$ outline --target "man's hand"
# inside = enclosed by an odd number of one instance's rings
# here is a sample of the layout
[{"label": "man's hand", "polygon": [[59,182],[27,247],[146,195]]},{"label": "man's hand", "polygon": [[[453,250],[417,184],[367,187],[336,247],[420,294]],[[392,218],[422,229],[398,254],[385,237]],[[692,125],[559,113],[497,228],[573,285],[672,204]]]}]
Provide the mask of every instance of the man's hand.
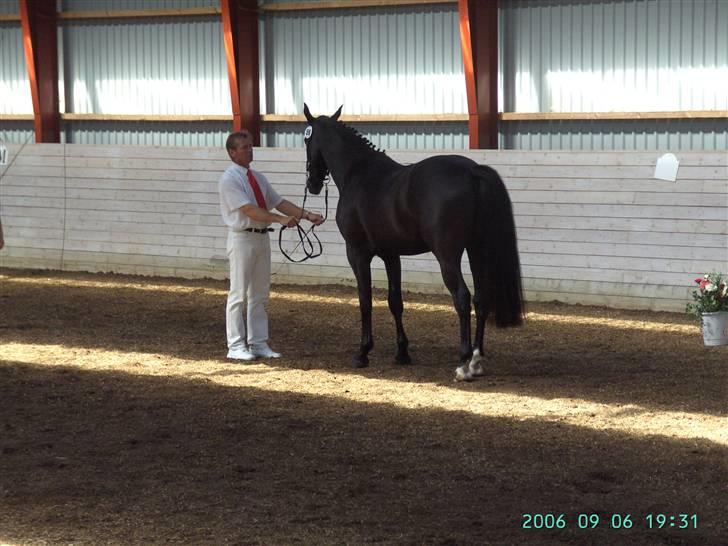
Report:
[{"label": "man's hand", "polygon": [[316,226],[320,225],[324,222],[324,218],[321,214],[315,213],[308,211],[305,216],[307,220],[314,224]]},{"label": "man's hand", "polygon": [[292,216],[281,216],[278,221],[283,226],[290,228],[296,226],[299,222],[299,221],[296,217]]}]

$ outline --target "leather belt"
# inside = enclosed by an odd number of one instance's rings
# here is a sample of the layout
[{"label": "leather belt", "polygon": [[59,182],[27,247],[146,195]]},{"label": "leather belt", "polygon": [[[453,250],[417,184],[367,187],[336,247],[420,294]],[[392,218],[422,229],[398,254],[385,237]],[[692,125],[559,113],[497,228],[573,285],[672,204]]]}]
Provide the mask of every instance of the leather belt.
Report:
[{"label": "leather belt", "polygon": [[275,230],[272,228],[247,228],[242,231],[248,232],[261,233],[273,232]]}]

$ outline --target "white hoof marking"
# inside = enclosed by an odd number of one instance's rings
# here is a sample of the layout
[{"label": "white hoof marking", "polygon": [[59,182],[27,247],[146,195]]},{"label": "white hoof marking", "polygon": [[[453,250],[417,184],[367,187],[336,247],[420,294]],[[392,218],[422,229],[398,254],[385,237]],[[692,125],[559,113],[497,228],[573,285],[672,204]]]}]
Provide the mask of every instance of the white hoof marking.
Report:
[{"label": "white hoof marking", "polygon": [[476,349],[473,354],[468,366],[470,371],[471,375],[475,377],[484,375],[484,369],[482,364],[486,359],[480,354],[479,350]]},{"label": "white hoof marking", "polygon": [[455,380],[456,382],[463,381],[471,381],[473,377],[471,373],[467,364],[462,365],[456,368]]}]

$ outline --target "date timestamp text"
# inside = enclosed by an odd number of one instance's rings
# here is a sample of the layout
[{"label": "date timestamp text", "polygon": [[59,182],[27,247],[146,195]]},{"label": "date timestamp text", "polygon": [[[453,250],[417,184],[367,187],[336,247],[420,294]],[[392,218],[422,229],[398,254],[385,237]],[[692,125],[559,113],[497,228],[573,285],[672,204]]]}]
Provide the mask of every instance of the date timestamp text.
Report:
[{"label": "date timestamp text", "polygon": [[581,529],[595,529],[599,527],[605,527],[613,529],[629,529],[635,527],[640,527],[650,529],[697,529],[699,521],[696,513],[650,513],[638,516],[628,513],[621,514],[617,513],[608,514],[588,513],[582,513],[571,515],[560,513],[523,513],[521,524],[522,529],[563,529],[569,527]]}]

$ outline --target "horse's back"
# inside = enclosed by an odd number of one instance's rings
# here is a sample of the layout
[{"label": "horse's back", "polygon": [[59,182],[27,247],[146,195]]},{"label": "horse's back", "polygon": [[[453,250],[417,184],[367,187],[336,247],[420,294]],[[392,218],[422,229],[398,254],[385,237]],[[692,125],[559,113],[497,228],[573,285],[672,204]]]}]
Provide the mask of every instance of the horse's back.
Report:
[{"label": "horse's back", "polygon": [[478,194],[473,175],[473,170],[479,165],[472,160],[466,157],[454,155],[442,155],[428,158],[411,166],[407,183],[410,196],[413,202],[421,208],[423,213],[437,216],[457,214],[460,220],[471,215],[478,199]]},{"label": "horse's back", "polygon": [[479,164],[467,157],[456,155],[439,155],[427,158],[410,166],[412,176],[424,183],[443,184],[448,184],[452,183],[453,179],[465,179],[469,178],[471,170]]},{"label": "horse's back", "polygon": [[477,211],[481,205],[482,195],[478,188],[480,182],[475,171],[485,167],[466,157],[457,155],[440,155],[427,158],[417,163],[403,166],[397,165],[382,176],[371,176],[362,179],[355,190],[345,199],[340,199],[337,215],[337,223],[346,240],[358,246],[364,244],[373,252],[394,252],[402,254],[416,254],[425,252],[440,244],[461,247],[466,246],[474,235]]}]

